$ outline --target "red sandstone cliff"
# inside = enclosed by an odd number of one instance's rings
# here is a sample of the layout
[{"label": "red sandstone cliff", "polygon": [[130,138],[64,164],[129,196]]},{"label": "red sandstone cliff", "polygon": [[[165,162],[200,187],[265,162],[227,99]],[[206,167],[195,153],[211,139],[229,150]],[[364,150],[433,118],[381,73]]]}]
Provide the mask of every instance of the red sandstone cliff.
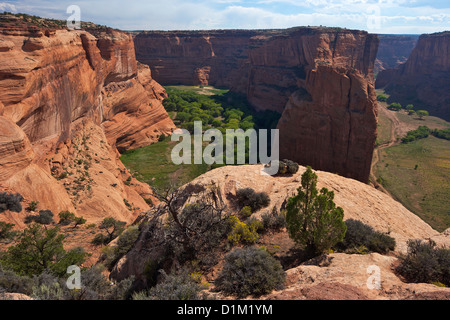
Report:
[{"label": "red sandstone cliff", "polygon": [[449,121],[450,115],[450,32],[421,35],[407,62],[394,69],[389,69],[379,73],[376,83],[376,87],[385,87],[386,92],[391,95],[390,100],[394,102],[399,102],[405,105],[411,103],[415,105],[416,109],[426,109],[433,115],[441,117]]},{"label": "red sandstone cliff", "polygon": [[379,34],[378,37],[380,40],[377,57],[375,64],[375,73],[378,73],[383,70],[395,68],[399,65],[406,62],[411,53],[415,46],[419,37],[418,35],[401,35]]},{"label": "red sandstone cliff", "polygon": [[[134,179],[127,181],[131,176],[120,161],[117,149],[124,150],[149,144],[157,140],[160,134],[169,134],[175,127],[161,104],[166,94],[164,89],[151,78],[150,69],[136,62],[133,40],[129,34],[107,28],[71,31],[55,28],[32,27],[26,24],[17,26],[0,22],[0,190],[21,193],[26,201],[40,201],[39,209],[51,209],[56,215],[63,210],[69,210],[94,222],[110,216],[129,222],[133,220],[137,213],[148,208],[145,198],[151,198],[150,188]],[[9,219],[20,226],[24,215],[18,215]]]},{"label": "red sandstone cliff", "polygon": [[363,181],[368,180],[376,134],[376,105],[373,80],[374,62],[377,54],[378,38],[365,32],[339,29],[315,28],[295,28],[286,30],[247,31],[243,30],[184,32],[146,32],[135,35],[136,54],[139,61],[150,65],[156,80],[164,84],[207,85],[224,86],[245,95],[252,106],[257,110],[270,109],[283,114],[278,125],[280,132],[280,156],[319,169],[330,171]]}]

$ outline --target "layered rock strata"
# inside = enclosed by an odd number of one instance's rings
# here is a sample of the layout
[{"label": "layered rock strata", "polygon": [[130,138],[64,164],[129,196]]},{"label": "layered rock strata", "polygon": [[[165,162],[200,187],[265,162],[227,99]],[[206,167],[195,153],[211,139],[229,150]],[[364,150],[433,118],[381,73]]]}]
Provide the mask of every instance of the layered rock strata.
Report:
[{"label": "layered rock strata", "polygon": [[282,30],[268,30],[252,31],[238,30],[183,32],[139,32],[134,38],[138,60],[151,66],[155,79],[162,84],[211,85],[228,88],[244,95],[256,110],[273,110],[282,114],[278,127],[280,131],[280,155],[306,165],[340,174],[363,181],[368,180],[376,135],[377,117],[373,75],[374,63],[377,54],[378,38],[361,31],[310,27]]},{"label": "layered rock strata", "polygon": [[438,33],[421,35],[415,47],[407,61],[394,69],[389,69],[379,73],[376,83],[377,88],[385,88],[385,90],[390,96],[390,102],[399,102],[404,105],[412,103],[416,109],[424,109],[429,111],[431,115],[441,117],[450,122],[450,31]]},{"label": "layered rock strata", "polygon": [[[39,201],[39,209],[50,209],[57,215],[60,211],[69,210],[94,222],[109,216],[128,222],[132,222],[137,213],[150,208],[145,200],[151,198],[151,191],[148,185],[142,184],[132,177],[120,161],[118,151],[140,147],[155,142],[161,134],[170,134],[175,127],[161,103],[166,96],[164,89],[152,79],[150,69],[136,61],[133,40],[130,34],[107,28],[94,28],[86,30],[67,30],[55,27],[49,28],[38,27],[27,24],[18,25],[0,22],[0,190],[20,193],[25,198],[24,202]],[[19,225],[21,218],[9,218]]]}]

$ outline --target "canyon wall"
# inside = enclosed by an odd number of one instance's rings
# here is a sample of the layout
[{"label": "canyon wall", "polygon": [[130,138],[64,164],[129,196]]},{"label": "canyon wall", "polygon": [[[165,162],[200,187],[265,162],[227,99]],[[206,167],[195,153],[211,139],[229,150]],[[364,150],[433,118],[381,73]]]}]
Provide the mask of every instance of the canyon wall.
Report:
[{"label": "canyon wall", "polygon": [[282,114],[278,127],[280,131],[280,156],[319,169],[333,172],[367,182],[369,175],[377,128],[376,107],[373,74],[378,42],[377,36],[354,30],[306,27],[283,30],[235,30],[184,32],[144,32],[136,34],[134,38],[137,60],[150,65],[155,79],[165,85],[210,85],[228,88],[232,91],[244,94],[249,102],[257,111],[270,109]]},{"label": "canyon wall", "polygon": [[399,35],[381,34],[377,34],[380,41],[377,56],[375,63],[375,72],[376,74],[383,70],[396,68],[399,65],[406,62],[417,42],[419,35]]},{"label": "canyon wall", "polygon": [[[118,151],[144,146],[156,141],[161,134],[170,134],[175,127],[161,103],[166,94],[164,89],[152,79],[150,69],[136,61],[133,40],[130,34],[106,28],[70,31],[62,28],[47,28],[28,24],[17,18],[3,16],[0,25],[0,191],[19,193],[24,197],[24,205],[31,201],[39,201],[39,210],[50,209],[56,216],[60,211],[69,210],[95,223],[108,215],[130,223],[138,213],[149,208],[147,203],[152,193],[148,185],[142,184],[132,177],[120,161]],[[9,215],[10,220],[19,225],[23,224],[23,214]],[[16,23],[7,23],[15,18]]]},{"label": "canyon wall", "polygon": [[432,34],[423,34],[419,39],[407,62],[394,69],[389,69],[379,73],[376,83],[377,88],[384,88],[390,96],[390,102],[399,102],[404,105],[411,103],[418,109],[425,109],[429,111],[431,115],[439,116],[450,122],[450,32],[443,32]]}]

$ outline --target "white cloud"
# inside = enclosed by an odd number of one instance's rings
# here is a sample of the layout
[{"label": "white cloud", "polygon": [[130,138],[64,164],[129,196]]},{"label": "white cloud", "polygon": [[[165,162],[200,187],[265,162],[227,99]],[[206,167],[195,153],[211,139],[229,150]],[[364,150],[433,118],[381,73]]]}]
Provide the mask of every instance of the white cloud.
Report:
[{"label": "white cloud", "polygon": [[0,11],[3,12],[5,11],[10,12],[17,12],[16,6],[12,4],[3,2],[0,2]]},{"label": "white cloud", "polygon": [[[369,30],[370,32],[389,33],[400,31],[404,33],[420,33],[421,27],[425,32],[442,31],[450,27],[450,10],[445,3],[449,0],[436,0],[442,4],[433,6],[430,0],[416,0],[416,4],[409,0],[246,0],[148,0],[129,0],[125,2],[118,0],[74,0],[17,0],[0,2],[0,9],[4,6],[15,7],[15,11],[62,19],[67,18],[66,7],[76,3],[81,9],[82,20],[128,30],[150,29],[156,30],[227,29],[236,28],[240,29],[283,28],[308,25],[319,25]],[[368,20],[372,14],[378,14],[381,23],[376,30],[368,29]],[[367,10],[373,8],[378,10]]]}]

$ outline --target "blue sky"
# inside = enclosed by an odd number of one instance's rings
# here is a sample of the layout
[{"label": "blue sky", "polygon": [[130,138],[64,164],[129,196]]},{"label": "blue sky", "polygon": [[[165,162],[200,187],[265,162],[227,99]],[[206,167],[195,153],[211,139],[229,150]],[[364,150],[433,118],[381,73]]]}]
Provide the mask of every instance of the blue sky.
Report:
[{"label": "blue sky", "polygon": [[67,6],[76,5],[80,7],[82,20],[126,30],[188,30],[211,29],[237,29],[285,28],[297,26],[318,25],[366,30],[373,33],[422,34],[450,30],[450,0],[273,0],[157,0],[120,0],[59,0],[55,1],[45,0],[0,0],[0,10],[32,14],[52,18],[65,19],[70,15],[66,13]]}]

